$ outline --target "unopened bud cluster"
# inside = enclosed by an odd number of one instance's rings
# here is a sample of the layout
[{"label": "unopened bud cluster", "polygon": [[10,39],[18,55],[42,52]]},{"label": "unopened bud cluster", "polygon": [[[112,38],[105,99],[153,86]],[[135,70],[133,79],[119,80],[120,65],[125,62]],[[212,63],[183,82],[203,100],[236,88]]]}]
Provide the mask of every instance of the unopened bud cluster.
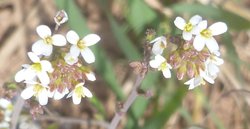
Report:
[{"label": "unopened bud cluster", "polygon": [[[97,34],[89,34],[82,38],[80,38],[76,32],[72,30],[68,31],[66,35],[58,34],[53,34],[49,27],[45,25],[39,25],[36,29],[40,39],[32,45],[32,51],[27,53],[29,57],[33,64],[24,64],[22,69],[16,73],[15,78],[15,82],[22,82],[26,84],[26,88],[22,91],[21,96],[24,99],[30,99],[33,95],[38,100],[41,105],[46,105],[48,102],[48,98],[52,98],[56,100],[62,99],[68,93],[67,98],[72,96],[73,104],[79,104],[82,97],[92,97],[92,93],[84,86],[86,81],[95,81],[96,79],[94,74],[88,65],[95,62],[95,57],[93,53],[89,47],[99,42],[100,38]],[[54,18],[57,27],[66,22],[69,18],[64,10],[58,12]],[[81,56],[79,59],[79,54]]]},{"label": "unopened bud cluster", "polygon": [[[152,52],[154,56],[152,60],[149,63],[152,68],[158,69],[158,71],[162,71],[164,78],[171,78],[171,70],[175,70],[178,79],[180,80],[188,78],[189,80],[184,84],[189,85],[189,89],[192,89],[202,84],[205,85],[205,80],[213,85],[214,80],[217,76],[219,71],[219,65],[223,64],[223,59],[219,58],[220,54],[219,50],[219,46],[213,36],[221,34],[227,31],[227,25],[222,22],[218,22],[211,25],[212,26],[207,27],[207,21],[202,19],[199,15],[194,15],[187,23],[182,17],[177,17],[174,22],[175,26],[179,29],[183,31],[182,36],[178,38],[171,36],[161,36],[154,39],[150,42],[152,45]],[[168,48],[168,43],[174,43],[178,47],[173,50]],[[179,40],[172,40],[177,39]]]}]

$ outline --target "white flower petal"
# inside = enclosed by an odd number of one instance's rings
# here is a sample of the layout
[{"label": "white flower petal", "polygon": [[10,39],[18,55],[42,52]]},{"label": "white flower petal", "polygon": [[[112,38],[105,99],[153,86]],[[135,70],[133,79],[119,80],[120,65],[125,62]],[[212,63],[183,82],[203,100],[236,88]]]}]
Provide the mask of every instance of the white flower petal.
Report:
[{"label": "white flower petal", "polygon": [[85,74],[88,80],[93,81],[97,80],[96,79],[95,74],[92,72],[87,73]]},{"label": "white flower petal", "polygon": [[44,46],[44,44],[43,40],[39,40],[35,42],[32,46],[32,53],[33,51],[36,55],[40,55],[44,52],[43,51],[41,48],[43,44]]},{"label": "white flower petal", "polygon": [[200,22],[197,27],[198,27],[199,31],[199,32],[207,28],[207,22],[208,21],[204,20]]},{"label": "white flower petal", "polygon": [[210,75],[216,77],[219,71],[219,70],[218,66],[212,63],[209,63],[207,67],[209,74]]},{"label": "white flower petal", "polygon": [[59,100],[63,98],[65,94],[64,92],[60,93],[60,92],[56,90],[54,96],[54,97],[55,100]]},{"label": "white flower petal", "polygon": [[162,71],[162,72],[165,78],[171,78],[171,73],[169,69],[165,69],[163,70]]},{"label": "white flower petal", "polygon": [[66,98],[68,98],[72,97],[72,96],[74,92],[75,91],[71,91],[67,96]]},{"label": "white flower petal", "polygon": [[38,34],[41,38],[46,38],[47,36],[51,36],[51,31],[49,27],[45,25],[41,25],[37,27],[36,30]]},{"label": "white flower petal", "polygon": [[197,25],[198,23],[202,21],[202,17],[198,15],[193,16],[190,20],[190,23],[193,25]]},{"label": "white flower petal", "polygon": [[46,60],[41,60],[43,61],[40,61],[42,69],[42,71],[51,71],[53,69],[51,63],[50,62]]},{"label": "white flower petal", "polygon": [[83,40],[86,46],[91,46],[95,44],[100,41],[100,37],[96,34],[89,34],[83,38]]},{"label": "white flower petal", "polygon": [[46,95],[50,98],[53,98],[54,95],[56,90],[50,91],[52,90],[49,90],[47,91],[48,95]]},{"label": "white flower petal", "polygon": [[192,39],[192,33],[184,31],[183,32],[182,36],[183,34],[183,38],[184,40],[188,40],[188,41]]},{"label": "white flower petal", "polygon": [[211,84],[214,84],[214,79],[213,79],[206,74],[205,72],[201,71],[200,72],[201,78],[202,76],[205,80]]},{"label": "white flower petal", "polygon": [[149,63],[149,65],[153,68],[158,68],[161,64],[161,63],[155,60],[151,60]]},{"label": "white flower petal", "polygon": [[208,29],[212,31],[212,35],[218,35],[226,32],[227,30],[227,25],[223,22],[217,22],[213,24],[209,27],[210,28]]},{"label": "white flower petal", "polygon": [[75,64],[78,60],[78,57],[76,57],[72,55],[69,53],[67,53],[64,58],[65,62],[70,65],[71,65]]},{"label": "white flower petal", "polygon": [[46,94],[48,94],[46,89],[45,88],[41,91],[40,92],[38,95],[38,98],[40,105],[46,105],[48,102],[48,95]]},{"label": "white flower petal", "polygon": [[31,98],[34,94],[34,89],[33,88],[35,87],[32,86],[30,86],[28,87],[22,91],[21,96],[22,98],[26,100],[27,99]]},{"label": "white flower petal", "polygon": [[83,92],[86,97],[91,98],[93,96],[91,92],[85,87],[83,87]]},{"label": "white flower petal", "polygon": [[36,76],[36,72],[33,70],[32,69],[30,66],[29,68],[27,68],[24,74],[25,74],[24,78],[26,79],[24,80],[33,80]]},{"label": "white flower petal", "polygon": [[51,55],[53,50],[53,46],[51,45],[45,44],[41,46],[42,51],[43,51],[42,55],[46,56],[50,56]]},{"label": "white flower petal", "polygon": [[82,56],[86,62],[87,63],[89,64],[95,62],[95,57],[93,53],[89,48],[86,48],[82,50],[81,53]]},{"label": "white flower petal", "polygon": [[59,34],[56,34],[52,36],[53,44],[53,45],[58,46],[65,46],[67,42],[66,41],[65,37],[63,35]]},{"label": "white flower petal", "polygon": [[224,60],[218,57],[214,57],[215,62],[214,60],[213,63],[215,63],[217,65],[222,65],[224,62]]},{"label": "white flower petal", "polygon": [[37,75],[39,79],[42,84],[46,84],[45,85],[50,83],[50,79],[47,73],[45,72],[39,72]]},{"label": "white flower petal", "polygon": [[180,17],[176,17],[176,19],[174,21],[175,26],[181,30],[183,30],[185,25],[186,25],[186,21],[182,18]]},{"label": "white flower petal", "polygon": [[156,55],[155,58],[155,60],[159,61],[161,63],[165,62],[166,60],[163,56],[159,55]]},{"label": "white flower petal", "polygon": [[3,98],[1,98],[0,101],[0,107],[4,109],[6,109],[8,106],[9,105],[12,103],[8,100]]},{"label": "white flower petal", "polygon": [[189,85],[193,83],[194,78],[193,78],[189,80],[184,83],[185,85]]},{"label": "white flower petal", "polygon": [[196,77],[194,79],[194,83],[193,81],[194,88],[200,85],[201,85],[202,81],[203,80],[201,76]]},{"label": "white flower petal", "polygon": [[193,45],[194,47],[197,51],[200,51],[204,48],[205,44],[205,40],[204,42],[205,39],[199,35],[197,35],[194,39]]},{"label": "white flower petal", "polygon": [[25,73],[26,69],[21,69],[23,70],[18,71],[15,76],[15,80],[16,82],[20,82],[24,80],[26,75]]},{"label": "white flower petal", "polygon": [[162,37],[158,37],[156,38],[149,43],[154,43],[162,39],[160,38]]},{"label": "white flower petal", "polygon": [[73,103],[77,105],[80,104],[81,100],[81,95],[80,97],[78,96],[76,95],[78,94],[73,93],[72,97]]},{"label": "white flower petal", "polygon": [[152,51],[155,55],[162,54],[163,50],[163,48],[161,46],[161,42],[158,42],[154,43],[154,44],[152,48]]},{"label": "white flower petal", "polygon": [[72,30],[70,31],[66,34],[66,37],[69,43],[73,44],[77,44],[78,40],[80,39],[78,35],[75,31]]},{"label": "white flower petal", "polygon": [[206,41],[206,45],[210,52],[213,53],[214,51],[218,51],[219,49],[219,47],[217,41],[212,37],[208,39],[206,39],[205,43]]},{"label": "white flower petal", "polygon": [[72,45],[70,49],[70,54],[75,57],[78,57],[80,53],[80,49],[76,46],[78,45]]},{"label": "white flower petal", "polygon": [[40,62],[40,58],[34,53],[32,52],[28,52],[28,56],[32,62],[36,63]]}]

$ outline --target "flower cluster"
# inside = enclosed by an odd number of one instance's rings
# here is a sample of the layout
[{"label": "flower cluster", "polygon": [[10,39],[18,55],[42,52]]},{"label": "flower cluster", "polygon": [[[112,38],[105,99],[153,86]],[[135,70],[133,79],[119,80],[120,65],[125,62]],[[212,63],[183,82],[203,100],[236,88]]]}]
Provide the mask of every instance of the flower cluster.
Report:
[{"label": "flower cluster", "polygon": [[11,115],[13,110],[13,105],[9,100],[2,98],[0,100],[0,129],[6,129],[10,128]]},{"label": "flower cluster", "polygon": [[[22,82],[26,84],[26,88],[22,91],[21,96],[24,100],[29,99],[34,95],[41,105],[46,105],[48,102],[48,98],[52,98],[56,100],[62,99],[68,93],[67,98],[72,97],[73,103],[78,104],[80,103],[82,97],[92,97],[92,93],[84,86],[86,81],[87,80],[92,81],[96,81],[95,75],[87,65],[95,62],[95,57],[93,53],[89,47],[99,42],[101,38],[95,34],[89,34],[82,38],[80,38],[76,32],[72,30],[68,31],[66,37],[61,34],[53,34],[51,30],[48,26],[44,25],[39,25],[36,29],[37,33],[41,39],[35,42],[32,46],[32,51],[27,53],[29,58],[32,62],[32,64],[24,64],[22,69],[16,73],[15,78],[15,82]],[[65,11],[59,11],[54,18],[57,27],[64,23],[69,19]],[[79,58],[80,53],[81,53],[81,57]],[[71,48],[68,51],[67,48]]]},{"label": "flower cluster", "polygon": [[[206,20],[202,20],[202,17],[198,15],[194,15],[187,23],[182,17],[177,17],[174,22],[175,26],[179,29],[183,31],[181,37],[165,36],[161,36],[156,38],[150,42],[152,44],[152,52],[154,55],[154,57],[149,63],[151,67],[157,69],[162,72],[165,78],[171,78],[171,69],[176,70],[178,80],[182,80],[186,74],[189,80],[183,84],[189,85],[189,89],[192,89],[202,84],[205,85],[205,80],[213,85],[215,79],[217,76],[219,71],[219,67],[224,61],[220,57],[219,46],[217,41],[212,37],[226,32],[227,30],[227,25],[223,22],[217,22],[213,24],[208,27]],[[177,44],[177,48],[173,50],[171,48],[167,49],[168,43]],[[177,38],[180,40],[175,40]]]}]

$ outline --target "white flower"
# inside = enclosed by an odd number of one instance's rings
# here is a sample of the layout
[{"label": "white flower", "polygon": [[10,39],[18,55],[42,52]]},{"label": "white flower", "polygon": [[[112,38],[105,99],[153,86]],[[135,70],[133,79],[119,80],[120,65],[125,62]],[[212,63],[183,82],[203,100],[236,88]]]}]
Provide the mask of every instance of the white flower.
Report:
[{"label": "white flower", "polygon": [[70,53],[67,53],[64,58],[65,62],[70,65],[72,65],[76,63],[77,61],[78,63],[78,57],[74,56]]},{"label": "white flower", "polygon": [[[0,119],[3,121],[0,121],[0,129],[5,128],[7,128],[5,129],[9,128],[9,122],[11,121],[11,117],[13,110],[13,103],[12,105],[11,101],[8,100],[3,98],[0,98],[0,112],[3,113],[2,116],[3,114],[3,119]],[[1,111],[2,108],[2,112]]]},{"label": "white flower", "polygon": [[167,63],[166,59],[160,55],[156,55],[154,60],[151,60],[149,63],[152,68],[156,68],[159,70],[157,71],[162,71],[163,74],[165,78],[170,78],[171,76],[170,68],[171,69],[172,69],[171,65]]},{"label": "white flower", "polygon": [[91,70],[90,72],[86,72],[85,74],[88,80],[93,81],[97,80],[96,79],[95,75]]},{"label": "white flower", "polygon": [[38,34],[42,39],[35,42],[32,46],[32,51],[38,55],[50,56],[53,50],[53,45],[58,46],[63,46],[67,44],[66,40],[64,36],[60,34],[56,34],[52,36],[52,33],[49,27],[45,25],[41,25],[37,27],[36,30]]},{"label": "white flower", "polygon": [[79,37],[77,33],[71,30],[66,35],[66,37],[69,43],[73,44],[70,49],[70,52],[73,56],[78,57],[81,52],[81,54],[82,56],[87,63],[93,63],[95,61],[95,57],[93,53],[88,47],[93,45],[97,43],[100,39],[100,37],[98,35],[94,34],[89,34],[83,38],[81,40]]},{"label": "white flower", "polygon": [[167,44],[166,37],[162,36],[161,36],[159,37],[158,37],[151,41],[150,43],[154,43],[153,48],[152,46],[152,51],[155,55],[162,54],[163,50],[165,49]]},{"label": "white flower", "polygon": [[196,76],[198,77],[195,77],[191,79],[184,83],[185,85],[189,85],[189,90],[193,89],[198,86],[202,84],[203,82],[203,80],[201,76]]},{"label": "white flower", "polygon": [[219,73],[219,68],[218,66],[223,64],[224,62],[224,60],[214,55],[212,55],[206,60],[205,65],[205,69],[207,70],[205,70],[207,74],[209,77],[214,79],[216,78],[218,73]]},{"label": "white flower", "polygon": [[58,26],[59,26],[67,21],[68,21],[68,17],[67,13],[63,10],[60,10],[60,12],[59,10],[54,18],[54,20]]},{"label": "white flower", "polygon": [[38,77],[41,83],[44,84],[49,84],[50,80],[48,75],[47,72],[52,72],[53,70],[52,66],[50,62],[46,60],[42,60],[42,62],[39,57],[33,53],[32,52],[28,52],[28,55],[31,60],[34,63],[31,65],[26,65],[25,68],[16,73],[15,78],[16,81],[19,82],[23,81],[24,80],[32,80],[36,77]]},{"label": "white flower", "polygon": [[198,28],[198,32],[195,38],[194,39],[193,45],[194,47],[197,51],[201,51],[204,48],[205,44],[211,53],[212,53],[219,50],[219,47],[216,40],[212,37],[223,33],[225,33],[227,30],[227,26],[226,24],[222,22],[218,22],[213,24],[209,27],[207,29],[207,21],[203,20],[205,21],[200,22],[197,27]]},{"label": "white flower", "polygon": [[26,89],[23,90],[21,94],[21,97],[26,100],[32,97],[33,96],[35,96],[38,100],[41,106],[42,105],[46,105],[48,102],[48,96],[49,94],[47,90],[48,88],[48,86],[34,81],[27,81],[25,82],[27,85]]},{"label": "white flower", "polygon": [[68,88],[66,88],[61,91],[57,90],[59,89],[52,90],[54,91],[49,91],[49,95],[47,95],[51,98],[54,98],[55,100],[59,100],[63,98],[65,95],[69,93],[69,92]]},{"label": "white flower", "polygon": [[192,17],[189,21],[190,22],[186,22],[183,18],[179,17],[176,17],[175,21],[174,22],[175,26],[181,30],[183,30],[182,37],[183,35],[183,39],[187,40],[191,40],[192,39],[192,35],[196,33],[197,29],[196,26],[200,21],[201,23],[202,17],[198,15],[196,15]]},{"label": "white flower", "polygon": [[72,97],[73,103],[76,104],[80,104],[81,100],[81,98],[86,96],[87,97],[89,98],[93,96],[91,92],[85,87],[84,86],[83,87],[84,83],[81,83],[77,84],[73,90],[74,91],[72,91],[68,94],[67,98]]}]

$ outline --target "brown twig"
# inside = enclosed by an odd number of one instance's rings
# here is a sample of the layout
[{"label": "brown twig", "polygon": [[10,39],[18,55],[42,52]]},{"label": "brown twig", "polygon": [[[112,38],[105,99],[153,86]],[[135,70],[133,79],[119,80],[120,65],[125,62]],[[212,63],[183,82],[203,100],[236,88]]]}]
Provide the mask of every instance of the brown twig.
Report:
[{"label": "brown twig", "polygon": [[94,125],[106,128],[108,128],[109,123],[108,125],[108,123],[104,121],[88,120],[84,120],[76,118],[64,117],[60,117],[62,116],[58,117],[54,116],[42,115],[43,116],[39,116],[39,117],[35,119],[38,121],[55,121],[62,124],[79,124]]},{"label": "brown twig", "polygon": [[[143,52],[144,57],[142,61],[141,60],[139,67],[141,68],[136,68],[136,66],[134,70],[138,69],[140,70],[138,75],[137,75],[135,83],[131,92],[121,109],[117,112],[116,111],[115,115],[112,120],[110,124],[108,129],[116,129],[124,114],[126,114],[126,113],[138,96],[139,96],[138,89],[140,89],[140,87],[148,70],[148,68],[151,52],[151,47],[149,43],[147,42],[145,42],[144,45],[144,54]],[[151,31],[153,30],[149,30],[147,31]],[[148,34],[152,34],[151,32]]]}]

